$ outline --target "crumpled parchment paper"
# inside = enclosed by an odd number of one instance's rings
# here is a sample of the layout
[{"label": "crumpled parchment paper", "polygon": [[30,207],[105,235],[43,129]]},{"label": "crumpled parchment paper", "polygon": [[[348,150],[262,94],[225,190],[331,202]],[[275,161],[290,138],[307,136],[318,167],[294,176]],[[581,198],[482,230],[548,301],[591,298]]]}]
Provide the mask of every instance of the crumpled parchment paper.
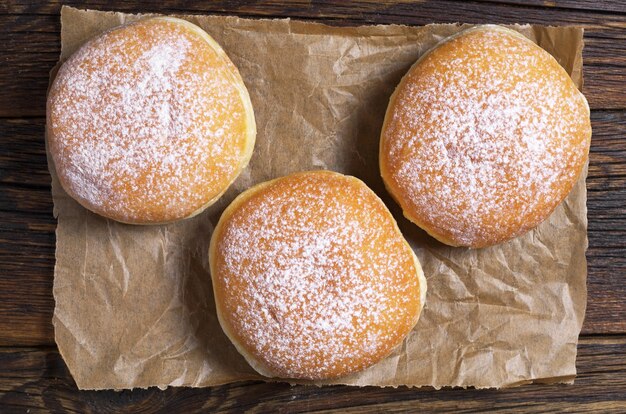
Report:
[{"label": "crumpled parchment paper", "polygon": [[[251,95],[259,133],[250,165],[218,203],[196,218],[170,225],[141,227],[112,222],[85,210],[63,192],[50,161],[55,214],[58,218],[54,294],[56,305],[53,320],[57,345],[80,389],[185,386],[201,387],[259,378],[223,334],[215,314],[207,256],[211,232],[225,206],[239,193],[257,183],[300,170],[329,169],[360,177],[387,203],[422,263],[429,285],[425,308],[416,328],[391,356],[368,370],[332,383],[383,386],[449,386],[502,387],[532,382],[572,382],[575,375],[576,346],[586,306],[586,194],[584,176],[561,206],[536,230],[502,245],[478,250],[448,247],[437,242],[402,217],[400,210],[384,189],[377,163],[379,134],[390,95],[405,72],[419,56],[442,39],[466,27],[461,25],[333,27],[307,22],[214,16],[185,16],[216,38],[239,69]],[[582,82],[582,29],[571,27],[512,26],[553,54],[580,87]],[[62,62],[93,35],[142,16],[107,12],[85,11],[64,7],[62,11]]]}]

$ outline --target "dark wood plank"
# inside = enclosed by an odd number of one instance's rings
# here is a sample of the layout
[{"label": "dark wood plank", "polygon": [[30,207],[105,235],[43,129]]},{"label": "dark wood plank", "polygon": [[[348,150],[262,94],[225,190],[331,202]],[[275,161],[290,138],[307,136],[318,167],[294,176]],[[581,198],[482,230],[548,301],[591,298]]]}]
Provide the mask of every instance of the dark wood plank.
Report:
[{"label": "dark wood plank", "polygon": [[359,387],[338,386],[334,387],[291,386],[287,385],[256,382],[240,383],[206,389],[172,388],[162,392],[155,388],[130,391],[88,391],[79,393],[56,349],[22,349],[8,348],[0,349],[0,404],[3,412],[97,412],[234,412],[309,412],[321,410],[371,412],[415,410],[433,410],[463,413],[478,413],[493,409],[503,412],[589,412],[620,413],[626,409],[626,336],[582,338],[579,346],[578,367],[579,375],[574,386],[560,385],[530,385],[504,390],[478,390],[446,389],[438,391],[423,389]]},{"label": "dark wood plank", "polygon": [[[194,12],[203,12],[210,9],[226,12],[233,11],[253,14],[265,12],[275,14],[286,9],[317,9],[325,14],[334,9],[344,7],[336,2],[329,0],[318,0],[314,2],[300,0],[282,1],[263,0],[252,2],[245,2],[233,0],[222,0],[214,1],[209,5],[187,0],[175,0],[162,4],[153,4],[150,10],[163,10],[173,12],[183,10]],[[626,6],[622,0],[560,0],[556,1],[536,0],[475,0],[474,3],[484,3],[493,7],[506,8],[512,10],[527,9],[531,10],[540,9],[564,11],[571,10],[578,10],[592,12],[611,12],[615,14],[626,13]],[[55,0],[49,1],[44,4],[35,0],[8,0],[5,5],[6,12],[14,14],[30,14],[34,13],[53,14],[63,4],[94,9],[110,7],[112,3],[106,0],[90,0],[86,1],[70,0]],[[347,7],[353,6],[355,10],[351,15],[357,14],[362,10],[378,10],[399,7],[398,3],[406,3],[413,7],[419,6],[420,1],[361,0],[352,2]],[[119,0],[114,3],[117,10],[135,12],[146,7],[138,0]],[[436,3],[447,5],[461,2],[452,0],[441,0]]]},{"label": "dark wood plank", "polygon": [[0,154],[0,184],[22,185],[34,187],[50,188],[50,176],[48,172],[45,148],[45,117],[25,119],[0,119],[0,143],[2,150]]},{"label": "dark wood plank", "polygon": [[57,63],[60,51],[60,27],[59,16],[4,15],[0,14],[0,25],[3,29],[0,33],[0,61],[4,62],[0,69],[0,86],[3,90],[3,98],[0,102],[0,116],[10,116],[14,114],[20,116],[45,115],[45,98],[48,84],[49,72]]},{"label": "dark wood plank", "polygon": [[626,13],[626,3],[621,0],[605,0],[601,1],[593,0],[560,0],[556,1],[536,0],[478,0],[476,1],[487,3],[495,3],[527,7],[530,6],[535,6],[544,7],[562,10],[571,9],[591,11],[606,11],[618,13]]},{"label": "dark wood plank", "polygon": [[[622,91],[626,69],[626,14],[615,13],[618,3],[595,7],[589,2],[568,2],[565,6],[553,7],[549,4],[545,7],[536,2],[529,6],[513,6],[503,3],[454,1],[399,3],[387,1],[363,1],[349,3],[327,1],[315,2],[247,2],[225,1],[209,2],[171,1],[142,6],[139,1],[117,1],[114,9],[127,12],[150,11],[169,13],[225,13],[251,17],[288,17],[321,21],[333,24],[347,25],[392,23],[418,25],[435,22],[504,23],[529,22],[539,24],[574,24],[586,26],[585,71],[585,91],[593,109],[626,109],[626,95]],[[5,13],[0,15],[0,42],[3,46],[0,50],[0,87],[3,91],[4,99],[0,100],[0,117],[41,116],[45,115],[45,97],[50,69],[55,65],[59,54],[59,19],[60,1],[44,2],[11,0],[2,6]],[[63,3],[84,8],[111,9],[109,2],[92,0],[85,2],[71,1]]]},{"label": "dark wood plank", "polygon": [[[51,294],[54,260],[55,229],[43,138],[45,118],[27,119],[0,119],[0,143],[5,150],[0,153],[0,211],[3,217],[0,227],[0,277],[0,345],[53,345],[53,334],[50,322],[54,305]],[[588,209],[589,223],[588,280],[589,298],[583,334],[626,332],[626,286],[623,282],[623,276],[626,272],[626,141],[623,137],[626,130],[626,112],[614,111],[593,111],[592,116],[594,133],[588,181]]]},{"label": "dark wood plank", "polygon": [[54,304],[52,292],[55,240],[55,224],[51,214],[47,217],[33,218],[16,211],[1,212],[3,218],[0,231],[0,346],[54,344],[54,335],[51,321]]}]

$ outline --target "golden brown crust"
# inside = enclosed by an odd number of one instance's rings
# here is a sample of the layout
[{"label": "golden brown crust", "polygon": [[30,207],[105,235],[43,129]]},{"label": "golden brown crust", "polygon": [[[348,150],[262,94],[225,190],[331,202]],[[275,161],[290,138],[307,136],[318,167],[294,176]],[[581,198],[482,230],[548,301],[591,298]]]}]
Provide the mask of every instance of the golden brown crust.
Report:
[{"label": "golden brown crust", "polygon": [[587,102],[567,74],[548,53],[518,33],[502,27],[489,25],[475,27],[447,39],[420,58],[404,77],[391,98],[381,134],[380,151],[381,175],[390,193],[401,206],[406,217],[443,243],[457,246],[486,247],[520,235],[540,224],[569,193],[586,163],[590,143],[591,129]]},{"label": "golden brown crust", "polygon": [[257,185],[243,193],[226,209],[213,233],[209,254],[217,314],[224,331],[240,352],[256,370],[265,376],[316,380],[343,376],[370,366],[386,356],[398,345],[415,325],[424,302],[426,283],[419,262],[381,200],[358,179],[326,171],[295,174]]},{"label": "golden brown crust", "polygon": [[216,42],[200,28],[184,20],[157,16],[113,29],[85,44],[60,69],[51,87],[48,99],[47,122],[49,148],[61,184],[67,193],[88,209],[106,217],[131,224],[156,224],[170,222],[198,214],[220,197],[248,163],[254,145],[256,130],[251,102],[244,84],[236,68]]}]

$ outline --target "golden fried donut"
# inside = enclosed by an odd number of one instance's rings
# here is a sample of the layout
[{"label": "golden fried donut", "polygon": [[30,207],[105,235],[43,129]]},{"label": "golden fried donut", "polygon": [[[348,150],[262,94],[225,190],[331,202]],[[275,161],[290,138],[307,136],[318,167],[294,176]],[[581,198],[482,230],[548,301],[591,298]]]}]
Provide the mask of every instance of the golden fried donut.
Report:
[{"label": "golden fried donut", "polygon": [[249,161],[255,143],[256,127],[249,95],[236,68],[216,42],[200,28],[184,20],[167,17],[156,17],[115,28],[86,43],[62,65],[50,89],[47,104],[47,125],[49,149],[61,184],[65,191],[87,209],[111,219],[134,224],[153,224],[173,221],[194,216],[216,201],[236,178]]},{"label": "golden fried donut", "polygon": [[252,367],[264,376],[316,380],[339,377],[364,369],[385,357],[398,345],[416,324],[425,298],[426,284],[419,261],[401,234],[395,221],[382,201],[359,179],[327,171],[294,174],[257,185],[241,194],[224,212],[212,236],[209,257],[218,318],[224,331]]},{"label": "golden fried donut", "polygon": [[380,170],[387,189],[402,208],[405,216],[441,242],[455,246],[483,247],[493,245],[525,233],[545,220],[572,189],[587,160],[591,138],[590,111],[586,100],[565,71],[551,55],[517,32],[498,26],[489,25],[471,28],[447,39],[421,57],[404,77],[392,96],[386,114],[380,141]]}]

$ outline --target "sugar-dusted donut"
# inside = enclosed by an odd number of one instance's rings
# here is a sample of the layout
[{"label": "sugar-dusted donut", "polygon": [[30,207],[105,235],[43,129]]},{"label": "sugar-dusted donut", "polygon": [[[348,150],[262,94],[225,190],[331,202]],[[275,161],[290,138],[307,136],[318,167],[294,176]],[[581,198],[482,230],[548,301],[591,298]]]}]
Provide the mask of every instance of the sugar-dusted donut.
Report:
[{"label": "sugar-dusted donut", "polygon": [[316,380],[340,377],[363,369],[381,360],[396,348],[416,324],[425,300],[426,284],[420,264],[383,202],[359,179],[331,172],[319,171],[294,174],[258,185],[243,193],[226,209],[214,231],[210,247],[210,265],[218,317],[224,331],[252,367],[265,376]]},{"label": "sugar-dusted donut", "polygon": [[47,132],[49,149],[61,184],[67,193],[88,209],[106,217],[126,223],[149,224],[169,222],[193,216],[217,200],[246,166],[254,146],[256,130],[252,107],[248,93],[236,68],[216,42],[200,28],[184,20],[158,16],[112,29],[86,43],[61,66],[49,92],[47,107]]},{"label": "sugar-dusted donut", "polygon": [[380,141],[380,168],[386,187],[402,208],[405,216],[441,242],[456,246],[485,247],[521,235],[541,223],[569,193],[587,161],[591,137],[590,114],[588,104],[566,72],[552,56],[521,34],[499,26],[487,25],[468,29],[445,40],[420,58],[404,77],[392,96],[386,114]]}]

